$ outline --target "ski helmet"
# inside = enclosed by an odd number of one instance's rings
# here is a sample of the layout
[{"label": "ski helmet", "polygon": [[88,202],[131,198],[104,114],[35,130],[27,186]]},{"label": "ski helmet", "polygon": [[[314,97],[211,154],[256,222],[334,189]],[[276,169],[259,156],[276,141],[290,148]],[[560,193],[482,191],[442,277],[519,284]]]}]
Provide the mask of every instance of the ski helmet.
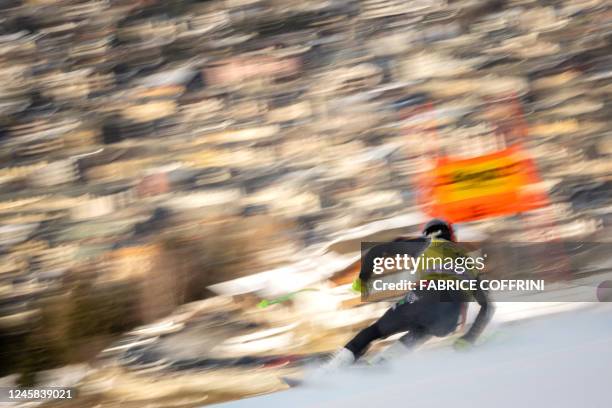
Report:
[{"label": "ski helmet", "polygon": [[454,230],[451,224],[441,219],[432,219],[427,223],[423,229],[422,234],[425,236],[433,236],[441,238],[450,241],[456,241]]}]

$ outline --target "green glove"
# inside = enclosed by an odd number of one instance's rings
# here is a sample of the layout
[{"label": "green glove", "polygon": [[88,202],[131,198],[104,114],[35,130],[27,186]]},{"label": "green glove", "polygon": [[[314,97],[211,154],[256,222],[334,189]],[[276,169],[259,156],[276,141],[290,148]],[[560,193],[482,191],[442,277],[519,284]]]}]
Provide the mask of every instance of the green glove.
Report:
[{"label": "green glove", "polygon": [[473,344],[467,340],[463,338],[458,338],[460,339],[455,340],[453,346],[456,351],[467,351],[473,347]]},{"label": "green glove", "polygon": [[362,287],[362,282],[360,278],[358,278],[353,281],[351,288],[353,291],[361,293]]}]

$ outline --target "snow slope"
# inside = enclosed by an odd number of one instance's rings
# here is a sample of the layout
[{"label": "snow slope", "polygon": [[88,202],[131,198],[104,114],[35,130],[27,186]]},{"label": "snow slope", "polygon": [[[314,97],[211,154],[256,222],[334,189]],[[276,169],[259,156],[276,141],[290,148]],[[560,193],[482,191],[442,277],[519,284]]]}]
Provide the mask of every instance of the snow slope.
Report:
[{"label": "snow slope", "polygon": [[612,376],[612,304],[594,304],[592,307],[535,320],[516,322],[502,326],[500,334],[479,347],[467,353],[457,353],[449,349],[427,349],[409,354],[385,367],[351,368],[327,378],[314,378],[308,385],[278,393],[221,404],[229,408],[252,407],[395,407],[406,406],[422,408],[429,407],[493,407],[497,408],[536,407],[568,407],[612,408],[612,394],[609,390]]}]

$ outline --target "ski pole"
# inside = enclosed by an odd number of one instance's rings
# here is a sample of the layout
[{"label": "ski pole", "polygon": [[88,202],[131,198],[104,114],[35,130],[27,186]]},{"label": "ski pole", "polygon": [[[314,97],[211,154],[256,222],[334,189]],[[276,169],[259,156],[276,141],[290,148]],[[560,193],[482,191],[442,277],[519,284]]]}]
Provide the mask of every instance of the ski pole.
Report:
[{"label": "ski pole", "polygon": [[268,300],[269,299],[264,299],[258,303],[257,307],[261,308],[265,308],[271,305],[275,304],[282,303],[291,299],[296,295],[299,293],[307,291],[317,291],[320,289],[310,288],[305,288],[300,290],[299,290],[282,296],[274,299]]}]

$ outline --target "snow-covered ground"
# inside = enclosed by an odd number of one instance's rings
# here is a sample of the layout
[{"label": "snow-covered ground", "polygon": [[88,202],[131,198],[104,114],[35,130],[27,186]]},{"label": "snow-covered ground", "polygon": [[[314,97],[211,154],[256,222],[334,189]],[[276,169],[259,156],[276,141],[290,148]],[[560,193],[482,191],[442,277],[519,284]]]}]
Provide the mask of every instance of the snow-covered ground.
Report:
[{"label": "snow-covered ground", "polygon": [[405,356],[386,367],[352,368],[325,378],[314,378],[304,386],[268,395],[241,400],[221,405],[228,408],[251,407],[404,407],[496,407],[552,407],[556,408],[571,407],[607,408],[612,406],[612,395],[609,390],[612,371],[612,303],[602,304],[528,321],[518,320],[498,327],[499,334],[470,352],[458,353],[446,348],[423,349]]}]

